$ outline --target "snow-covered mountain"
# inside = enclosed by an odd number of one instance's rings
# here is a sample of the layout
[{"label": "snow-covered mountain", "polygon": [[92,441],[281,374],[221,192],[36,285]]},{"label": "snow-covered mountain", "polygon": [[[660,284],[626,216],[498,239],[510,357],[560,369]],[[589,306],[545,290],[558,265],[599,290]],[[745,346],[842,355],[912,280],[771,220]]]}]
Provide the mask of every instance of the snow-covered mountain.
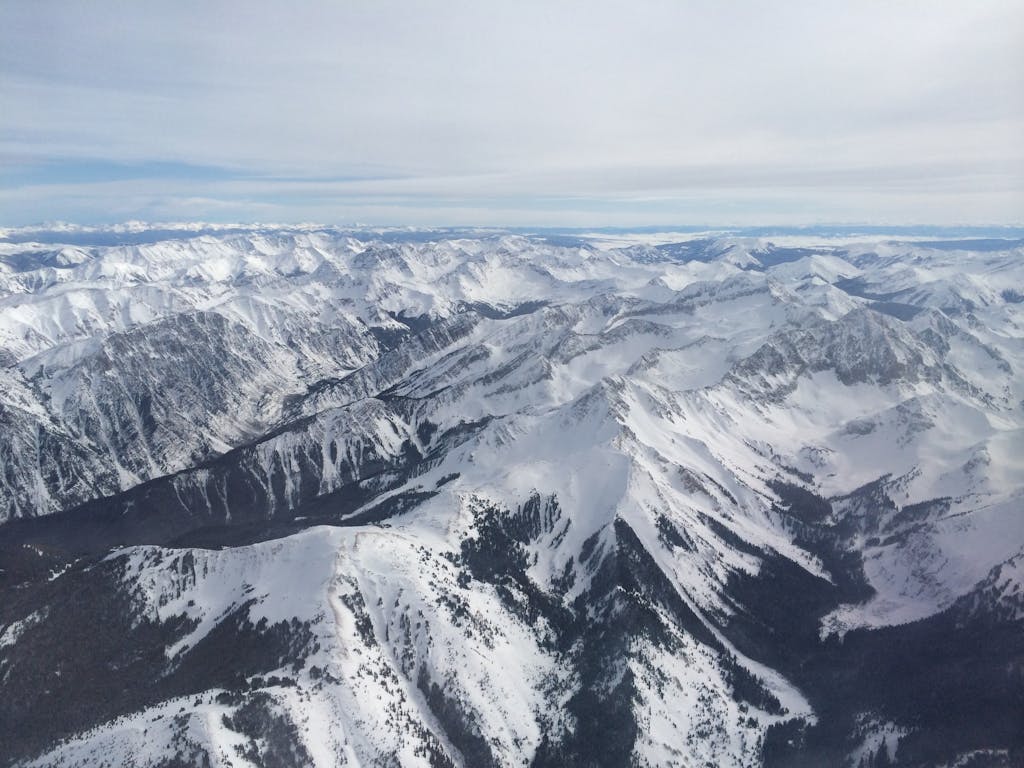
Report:
[{"label": "snow-covered mountain", "polygon": [[1024,615],[1020,578],[1024,544],[1024,242],[785,238],[781,242],[739,234],[618,237],[265,228],[159,232],[132,227],[121,244],[94,245],[72,236],[0,242],[0,685],[0,756],[17,765],[496,765],[852,765],[1014,765],[1024,758]]}]

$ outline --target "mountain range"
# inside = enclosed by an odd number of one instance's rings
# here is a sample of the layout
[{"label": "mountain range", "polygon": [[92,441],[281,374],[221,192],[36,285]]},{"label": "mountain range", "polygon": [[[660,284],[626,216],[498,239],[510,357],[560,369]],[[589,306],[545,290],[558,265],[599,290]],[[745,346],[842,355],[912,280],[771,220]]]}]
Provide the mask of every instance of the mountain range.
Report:
[{"label": "mountain range", "polygon": [[0,237],[0,763],[22,766],[851,766],[1012,766],[1024,763],[1024,247],[1022,239],[730,232],[555,233],[238,226],[191,231],[133,226],[104,235],[63,230]]}]

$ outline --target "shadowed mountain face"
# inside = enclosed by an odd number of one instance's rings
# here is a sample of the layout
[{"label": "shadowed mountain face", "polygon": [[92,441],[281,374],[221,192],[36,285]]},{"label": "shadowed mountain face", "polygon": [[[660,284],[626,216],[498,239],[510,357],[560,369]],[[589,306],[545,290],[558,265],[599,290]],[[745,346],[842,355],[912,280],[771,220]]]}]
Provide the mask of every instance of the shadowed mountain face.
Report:
[{"label": "shadowed mountain face", "polygon": [[1024,283],[1024,251],[1019,241],[972,243],[690,237],[674,243],[486,234],[361,238],[335,230],[236,230],[118,245],[0,244],[0,681],[0,765],[412,766],[1014,766],[1024,761],[1024,311],[1014,292]]}]

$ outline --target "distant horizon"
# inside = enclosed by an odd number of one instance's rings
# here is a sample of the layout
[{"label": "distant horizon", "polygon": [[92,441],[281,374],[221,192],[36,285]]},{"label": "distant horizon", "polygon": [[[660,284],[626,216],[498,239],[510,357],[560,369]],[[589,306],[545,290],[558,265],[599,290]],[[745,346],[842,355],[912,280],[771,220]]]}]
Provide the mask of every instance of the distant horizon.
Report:
[{"label": "distant horizon", "polygon": [[0,226],[0,243],[18,244],[29,243],[99,246],[138,244],[176,238],[261,231],[274,232],[333,230],[361,235],[380,235],[395,241],[426,235],[449,237],[471,237],[476,235],[503,234],[549,237],[561,236],[585,239],[589,236],[674,235],[740,236],[761,238],[782,237],[818,237],[828,239],[889,236],[941,240],[1003,240],[1024,239],[1024,225],[896,225],[849,223],[825,223],[805,225],[779,225],[768,223],[759,225],[737,226],[701,224],[668,224],[633,226],[604,225],[591,227],[554,226],[440,225],[421,226],[392,224],[309,222],[278,222],[146,221],[129,220],[111,224],[80,224],[72,222],[50,222],[14,227]]},{"label": "distant horizon", "polygon": [[605,230],[634,231],[731,231],[765,229],[793,231],[804,230],[860,229],[873,231],[932,230],[985,231],[1010,230],[1024,232],[1024,214],[1015,220],[961,221],[946,224],[927,220],[879,221],[851,219],[826,219],[806,221],[789,221],[768,217],[743,221],[709,221],[693,220],[689,223],[674,222],[668,219],[633,223],[617,222],[614,217],[602,217],[592,223],[516,220],[506,222],[482,220],[477,222],[452,220],[371,220],[302,216],[276,218],[207,216],[151,218],[131,215],[113,218],[65,217],[7,220],[0,218],[0,233],[15,230],[57,231],[62,228],[103,231],[166,228],[170,229],[205,228],[314,228],[318,227],[429,230],[477,229],[514,230],[598,231]]}]

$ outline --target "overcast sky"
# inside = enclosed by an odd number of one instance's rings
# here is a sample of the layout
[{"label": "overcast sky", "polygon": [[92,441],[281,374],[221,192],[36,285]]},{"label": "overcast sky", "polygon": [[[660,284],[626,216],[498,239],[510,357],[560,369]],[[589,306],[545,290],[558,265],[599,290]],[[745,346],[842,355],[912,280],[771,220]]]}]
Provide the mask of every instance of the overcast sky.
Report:
[{"label": "overcast sky", "polygon": [[838,1],[542,2],[327,0],[301,2],[0,0],[0,224],[14,225],[59,219],[91,224],[129,219],[463,225],[797,224],[831,222],[894,224],[1019,224],[1024,222],[1024,2],[974,0],[903,2]]}]

